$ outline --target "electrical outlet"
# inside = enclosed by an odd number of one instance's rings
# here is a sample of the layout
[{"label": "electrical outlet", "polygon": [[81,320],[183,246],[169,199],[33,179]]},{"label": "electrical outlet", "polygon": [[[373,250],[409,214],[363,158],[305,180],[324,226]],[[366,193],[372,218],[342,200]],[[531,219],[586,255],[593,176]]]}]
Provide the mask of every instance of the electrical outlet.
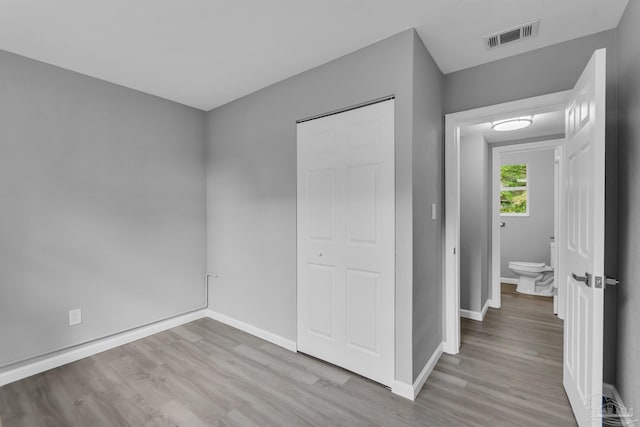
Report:
[{"label": "electrical outlet", "polygon": [[80,308],[76,309],[74,309],[69,311],[69,326],[71,326],[79,324],[82,322],[82,313]]}]

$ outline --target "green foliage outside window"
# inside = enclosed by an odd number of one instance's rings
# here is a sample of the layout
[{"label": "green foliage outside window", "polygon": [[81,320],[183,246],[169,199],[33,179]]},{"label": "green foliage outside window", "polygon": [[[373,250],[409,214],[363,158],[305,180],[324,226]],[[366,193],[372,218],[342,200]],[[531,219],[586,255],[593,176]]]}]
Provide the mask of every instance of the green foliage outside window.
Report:
[{"label": "green foliage outside window", "polygon": [[501,166],[501,188],[500,195],[501,213],[506,214],[520,214],[524,215],[528,214],[528,193],[527,168],[527,164],[515,164],[513,165],[505,165]]}]

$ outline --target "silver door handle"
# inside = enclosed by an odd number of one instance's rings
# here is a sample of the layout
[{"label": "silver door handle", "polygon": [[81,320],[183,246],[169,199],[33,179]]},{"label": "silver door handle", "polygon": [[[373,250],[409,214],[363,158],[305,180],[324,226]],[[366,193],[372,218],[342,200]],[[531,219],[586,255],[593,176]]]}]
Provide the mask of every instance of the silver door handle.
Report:
[{"label": "silver door handle", "polygon": [[572,276],[574,280],[585,283],[587,285],[585,286],[591,287],[591,279],[592,275],[586,272],[585,271],[585,276],[579,276],[574,273],[572,273]]}]

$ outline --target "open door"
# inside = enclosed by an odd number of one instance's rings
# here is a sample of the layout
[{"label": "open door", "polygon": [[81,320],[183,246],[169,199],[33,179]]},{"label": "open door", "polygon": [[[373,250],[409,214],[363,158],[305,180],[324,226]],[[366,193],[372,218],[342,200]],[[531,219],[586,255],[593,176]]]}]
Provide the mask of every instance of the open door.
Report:
[{"label": "open door", "polygon": [[594,53],[571,93],[565,115],[566,142],[563,168],[566,172],[564,206],[561,217],[565,234],[562,239],[561,258],[566,274],[561,279],[566,283],[567,299],[564,338],[563,384],[579,426],[602,425],[602,415],[603,310],[605,278],[604,274],[605,152],[605,128],[606,52],[604,48]]}]

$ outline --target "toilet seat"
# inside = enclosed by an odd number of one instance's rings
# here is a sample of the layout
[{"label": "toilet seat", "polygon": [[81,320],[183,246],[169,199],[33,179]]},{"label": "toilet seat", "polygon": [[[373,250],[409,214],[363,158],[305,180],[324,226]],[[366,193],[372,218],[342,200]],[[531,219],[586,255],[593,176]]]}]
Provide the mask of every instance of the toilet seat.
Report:
[{"label": "toilet seat", "polygon": [[544,272],[553,271],[552,267],[548,266],[544,263],[523,262],[519,261],[510,261],[509,264],[509,268],[513,267],[520,270],[533,273],[540,272],[540,273]]}]

